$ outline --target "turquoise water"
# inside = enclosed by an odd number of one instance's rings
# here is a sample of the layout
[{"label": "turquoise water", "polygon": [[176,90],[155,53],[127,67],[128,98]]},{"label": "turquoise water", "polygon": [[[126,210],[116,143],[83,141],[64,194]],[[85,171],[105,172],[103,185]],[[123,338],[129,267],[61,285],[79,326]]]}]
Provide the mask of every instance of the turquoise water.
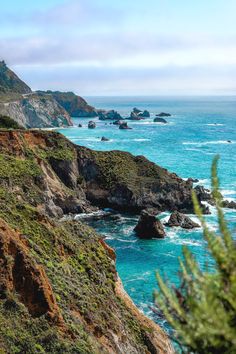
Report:
[{"label": "turquoise water", "polygon": [[[99,108],[115,109],[121,113],[124,117],[128,116],[133,107],[150,110],[151,117],[142,121],[127,123],[134,129],[130,130],[120,130],[114,125],[94,119],[97,124],[97,129],[87,129],[87,122],[91,119],[74,119],[75,126],[82,122],[83,128],[75,127],[59,130],[64,134],[74,143],[98,150],[108,150],[117,149],[131,152],[136,155],[144,155],[153,161],[185,178],[191,177],[198,178],[205,187],[210,187],[210,168],[212,159],[216,154],[220,154],[221,158],[219,166],[222,194],[228,199],[236,199],[236,97],[196,98],[160,98],[98,97],[96,98],[88,98],[89,103]],[[164,274],[174,283],[178,283],[178,258],[181,254],[182,246],[187,244],[202,266],[207,262],[211,267],[211,261],[206,250],[201,230],[191,231],[186,231],[176,228],[166,228],[167,236],[164,240],[138,240],[132,231],[139,217],[123,215],[120,220],[102,220],[91,223],[96,230],[106,236],[107,242],[116,250],[117,258],[117,268],[126,290],[137,305],[141,310],[160,324],[164,324],[152,310],[153,302],[153,291],[156,287],[155,272],[157,270]],[[154,115],[162,111],[172,113],[171,117],[167,118],[168,124],[153,123]],[[236,228],[236,211],[225,209],[227,219],[233,232]],[[216,229],[215,209],[211,207],[212,214],[206,217],[212,229]],[[102,136],[109,138],[109,142],[100,142]],[[160,218],[164,219],[168,218],[168,213],[163,213]]]}]

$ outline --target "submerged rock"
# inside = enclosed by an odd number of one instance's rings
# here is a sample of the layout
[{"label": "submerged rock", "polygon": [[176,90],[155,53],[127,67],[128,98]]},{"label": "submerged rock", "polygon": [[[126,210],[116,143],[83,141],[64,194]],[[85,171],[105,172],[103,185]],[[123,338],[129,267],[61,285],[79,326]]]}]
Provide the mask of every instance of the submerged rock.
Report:
[{"label": "submerged rock", "polygon": [[96,123],[93,121],[89,121],[88,123],[88,127],[89,129],[93,129],[96,128]]},{"label": "submerged rock", "polygon": [[200,227],[201,226],[192,220],[187,216],[177,211],[174,211],[171,215],[166,225],[170,227],[176,227],[178,226],[187,229],[191,229]]},{"label": "submerged rock", "polygon": [[165,123],[166,125],[167,121],[163,118],[160,118],[156,117],[155,119],[154,117],[154,122]]},{"label": "submerged rock", "polygon": [[139,238],[149,239],[154,238],[163,238],[165,237],[165,233],[164,229],[160,220],[155,217],[155,215],[151,214],[146,211],[142,211],[138,223],[134,229],[134,230],[136,234]]},{"label": "submerged rock", "polygon": [[163,112],[162,112],[158,114],[156,114],[156,117],[170,117],[171,115],[171,114]]},{"label": "submerged rock", "polygon": [[108,141],[111,140],[103,136],[101,139],[101,141]]}]

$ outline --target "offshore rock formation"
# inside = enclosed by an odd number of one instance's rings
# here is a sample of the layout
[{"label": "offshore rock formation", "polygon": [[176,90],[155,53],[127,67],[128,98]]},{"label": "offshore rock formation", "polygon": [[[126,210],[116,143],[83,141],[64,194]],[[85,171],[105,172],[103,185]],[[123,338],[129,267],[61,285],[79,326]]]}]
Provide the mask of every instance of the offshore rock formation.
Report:
[{"label": "offshore rock formation", "polygon": [[[0,131],[0,320],[0,335],[1,351],[8,353],[17,352],[35,353],[39,352],[54,353],[118,353],[123,354],[164,353],[169,354],[173,353],[170,343],[163,331],[139,312],[122,288],[115,267],[115,254],[92,229],[78,221],[59,221],[54,216],[61,216],[65,212],[83,210],[94,208],[86,198],[92,178],[105,187],[109,181],[108,154],[103,158],[95,152],[75,146],[59,134],[51,132],[17,130],[19,131]],[[107,173],[106,177],[96,175],[96,168],[101,168],[101,173]],[[97,160],[93,163],[90,156],[94,153]]]},{"label": "offshore rock formation", "polygon": [[100,110],[97,111],[99,118],[99,120],[121,120],[122,118],[121,116],[117,111],[113,110],[106,111]]},{"label": "offshore rock formation", "polygon": [[155,238],[164,238],[165,236],[165,232],[163,227],[161,221],[151,214],[146,211],[143,211],[140,216],[138,223],[134,229],[134,230],[138,237],[146,239]]},{"label": "offshore rock formation", "polygon": [[166,225],[170,227],[181,227],[185,229],[191,229],[200,227],[201,226],[192,220],[187,216],[177,211],[174,211],[171,215]]},{"label": "offshore rock formation", "polygon": [[52,91],[48,90],[49,91],[38,91],[36,92],[41,93],[44,95],[51,96],[57,101],[59,105],[63,107],[71,117],[96,117],[98,114],[96,109],[88,104],[85,99],[77,95],[72,92],[68,92]]}]

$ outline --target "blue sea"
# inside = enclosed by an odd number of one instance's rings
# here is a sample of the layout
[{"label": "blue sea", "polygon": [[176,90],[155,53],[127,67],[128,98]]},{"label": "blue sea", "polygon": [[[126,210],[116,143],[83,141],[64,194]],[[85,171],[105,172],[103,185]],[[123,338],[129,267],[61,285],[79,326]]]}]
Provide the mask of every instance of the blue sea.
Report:
[{"label": "blue sea", "polygon": [[[227,200],[236,200],[236,97],[101,97],[90,97],[86,100],[96,108],[115,109],[124,117],[128,116],[133,108],[146,109],[151,113],[151,117],[141,121],[127,122],[133,130],[121,130],[117,127],[106,122],[93,119],[97,125],[96,129],[87,129],[88,118],[74,118],[74,127],[59,130],[74,143],[96,150],[118,150],[128,151],[136,155],[144,155],[152,161],[162,166],[184,178],[190,177],[199,179],[199,184],[210,187],[210,171],[212,160],[216,154],[220,154],[219,171],[222,193]],[[106,237],[106,242],[116,250],[117,258],[117,268],[126,290],[136,304],[145,314],[162,325],[167,325],[153,311],[153,292],[157,287],[155,272],[160,272],[173,283],[178,284],[178,277],[179,265],[178,258],[182,253],[182,249],[184,245],[188,246],[203,268],[207,262],[209,268],[212,265],[201,230],[187,231],[177,228],[166,228],[167,237],[162,240],[141,240],[136,238],[133,229],[137,222],[139,216],[125,214],[117,221],[106,219],[92,222],[91,224],[98,232]],[[236,210],[225,209],[226,217],[233,232],[236,230]],[[167,118],[168,124],[154,123],[153,120],[156,113],[167,112],[172,116]],[[206,217],[211,229],[216,230],[216,214],[214,208],[210,207],[212,214]],[[164,221],[168,219],[168,213],[163,213],[159,216]],[[102,135],[109,138],[108,142],[101,142]],[[78,128],[78,123],[82,124],[83,128]],[[192,218],[196,220],[194,214]]]}]

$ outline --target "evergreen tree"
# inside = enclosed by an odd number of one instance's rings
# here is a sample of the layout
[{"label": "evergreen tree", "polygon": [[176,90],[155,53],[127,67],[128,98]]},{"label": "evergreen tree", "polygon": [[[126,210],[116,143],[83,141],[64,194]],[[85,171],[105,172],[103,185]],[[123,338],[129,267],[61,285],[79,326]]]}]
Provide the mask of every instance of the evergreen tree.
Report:
[{"label": "evergreen tree", "polygon": [[162,311],[174,331],[177,342],[179,342],[184,353],[201,353],[206,354],[213,353],[221,354],[226,353],[231,354],[236,353],[236,246],[229,230],[221,207],[222,203],[222,197],[219,191],[219,181],[217,175],[217,168],[218,156],[213,160],[212,169],[212,193],[217,212],[219,228],[218,234],[211,231],[208,227],[202,214],[196,195],[193,192],[193,202],[195,207],[195,211],[201,223],[203,230],[203,234],[210,252],[215,262],[215,271],[202,271],[191,252],[185,247],[183,250],[183,260],[180,260],[180,276],[181,284],[179,288],[168,286],[158,272],[157,278],[160,291],[155,293],[155,297],[157,305]]}]

